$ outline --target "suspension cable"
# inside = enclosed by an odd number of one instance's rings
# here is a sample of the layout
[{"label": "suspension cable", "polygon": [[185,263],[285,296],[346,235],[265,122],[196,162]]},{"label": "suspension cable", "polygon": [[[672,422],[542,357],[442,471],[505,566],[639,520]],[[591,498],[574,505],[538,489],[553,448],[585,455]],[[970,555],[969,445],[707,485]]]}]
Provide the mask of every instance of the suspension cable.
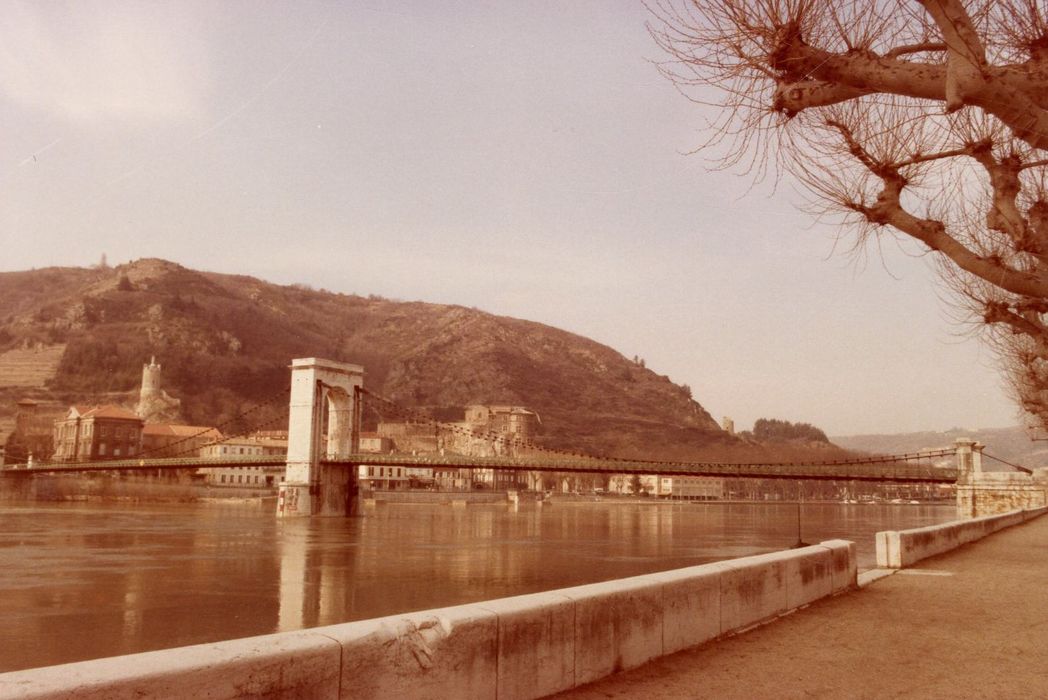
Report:
[{"label": "suspension cable", "polygon": [[994,456],[984,451],[983,450],[982,455],[1024,473],[1029,474],[1034,473],[1031,469],[1010,462]]},{"label": "suspension cable", "polygon": [[[276,404],[277,400],[290,392],[290,386],[287,386],[274,394],[244,410],[216,426],[208,427],[198,432],[175,441],[140,452],[137,457],[148,455],[163,451],[167,451],[179,445],[207,435],[216,430],[222,436],[224,429],[236,423],[259,410]],[[194,447],[174,453],[176,456],[203,446],[198,445]],[[287,413],[288,409],[285,401],[283,413]],[[237,437],[241,434],[234,434],[228,437]],[[274,422],[271,420],[266,421],[267,424]]]}]

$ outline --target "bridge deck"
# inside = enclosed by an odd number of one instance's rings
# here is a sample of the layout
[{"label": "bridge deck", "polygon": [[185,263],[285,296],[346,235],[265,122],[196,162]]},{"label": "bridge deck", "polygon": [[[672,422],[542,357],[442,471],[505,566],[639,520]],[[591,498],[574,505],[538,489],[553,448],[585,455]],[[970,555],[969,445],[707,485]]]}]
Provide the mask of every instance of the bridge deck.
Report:
[{"label": "bridge deck", "polygon": [[760,478],[785,479],[881,481],[940,483],[954,483],[957,478],[956,469],[913,464],[879,464],[866,460],[845,460],[833,464],[799,463],[736,464],[728,463],[650,462],[646,461],[606,460],[584,457],[536,461],[525,458],[444,456],[380,455],[353,455],[344,459],[323,461],[324,465],[361,464],[380,466],[463,468],[485,468],[505,470],[582,472],[587,473],[601,473],[650,474],[672,476],[707,476],[729,478]]},{"label": "bridge deck", "polygon": [[[957,477],[957,469],[906,463],[883,463],[876,458],[865,458],[824,463],[710,463],[633,461],[587,457],[544,459],[529,457],[467,457],[459,455],[421,455],[356,453],[343,458],[323,460],[323,465],[350,467],[364,465],[375,466],[495,469],[511,471],[525,471],[642,474],[739,478],[869,481],[919,483],[954,483]],[[2,471],[6,473],[163,470],[247,467],[279,467],[287,462],[284,456],[244,456],[219,459],[188,457],[35,464],[31,469],[6,467]]]}]

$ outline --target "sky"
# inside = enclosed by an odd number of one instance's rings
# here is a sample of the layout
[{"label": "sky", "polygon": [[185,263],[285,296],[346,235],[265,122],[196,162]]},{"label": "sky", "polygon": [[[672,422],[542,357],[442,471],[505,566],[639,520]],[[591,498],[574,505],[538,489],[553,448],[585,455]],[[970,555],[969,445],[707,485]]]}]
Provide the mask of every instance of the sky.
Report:
[{"label": "sky", "polygon": [[856,260],[834,245],[841,231],[798,210],[803,195],[788,178],[772,188],[738,172],[718,171],[693,150],[704,141],[710,112],[681,96],[652,64],[663,57],[646,31],[647,11],[639,2],[595,0],[551,1],[303,2],[49,3],[6,1],[0,39],[0,271],[96,264],[104,252],[110,264],[156,256],[191,267],[343,292],[460,305],[552,325],[597,340],[692,389],[694,397],[718,420],[729,415],[742,430],[761,417],[810,422],[832,435],[1005,426],[1020,421],[988,351],[951,318],[928,261],[917,247],[888,238]]}]

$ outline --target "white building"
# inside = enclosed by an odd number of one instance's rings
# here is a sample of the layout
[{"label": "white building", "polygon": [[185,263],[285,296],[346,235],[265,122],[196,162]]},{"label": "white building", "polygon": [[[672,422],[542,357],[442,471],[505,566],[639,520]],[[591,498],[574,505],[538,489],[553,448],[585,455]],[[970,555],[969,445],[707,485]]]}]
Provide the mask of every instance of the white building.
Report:
[{"label": "white building", "polygon": [[[716,477],[665,476],[653,475],[639,475],[639,487],[650,496],[666,498],[678,498],[684,500],[722,500],[724,496],[724,479]],[[631,495],[634,491],[634,474],[619,474],[610,478],[608,492]]]},{"label": "white building", "polygon": [[[361,486],[377,490],[401,490],[409,488],[418,483],[419,476],[414,476],[414,482],[411,472],[421,472],[428,471],[396,466],[386,466],[360,465],[358,474]],[[432,475],[428,479],[432,482]],[[433,470],[428,470],[431,475]]]},{"label": "white building", "polygon": [[[262,488],[275,488],[284,480],[285,464],[263,466],[230,466],[202,469],[198,470],[208,484],[216,486]],[[204,446],[200,451],[200,456],[206,458],[235,460],[239,458],[249,458],[253,456],[282,456],[287,454],[287,439],[253,436],[226,439],[220,443]]]}]

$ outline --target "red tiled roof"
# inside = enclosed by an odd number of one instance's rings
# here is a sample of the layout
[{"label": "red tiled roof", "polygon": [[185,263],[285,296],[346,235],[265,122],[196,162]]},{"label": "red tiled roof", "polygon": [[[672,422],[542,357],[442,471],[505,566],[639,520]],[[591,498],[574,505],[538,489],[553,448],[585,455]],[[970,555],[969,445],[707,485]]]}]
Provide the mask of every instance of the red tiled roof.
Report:
[{"label": "red tiled roof", "polygon": [[104,405],[94,407],[82,415],[85,417],[121,419],[142,421],[142,419],[132,412],[114,405]]}]

